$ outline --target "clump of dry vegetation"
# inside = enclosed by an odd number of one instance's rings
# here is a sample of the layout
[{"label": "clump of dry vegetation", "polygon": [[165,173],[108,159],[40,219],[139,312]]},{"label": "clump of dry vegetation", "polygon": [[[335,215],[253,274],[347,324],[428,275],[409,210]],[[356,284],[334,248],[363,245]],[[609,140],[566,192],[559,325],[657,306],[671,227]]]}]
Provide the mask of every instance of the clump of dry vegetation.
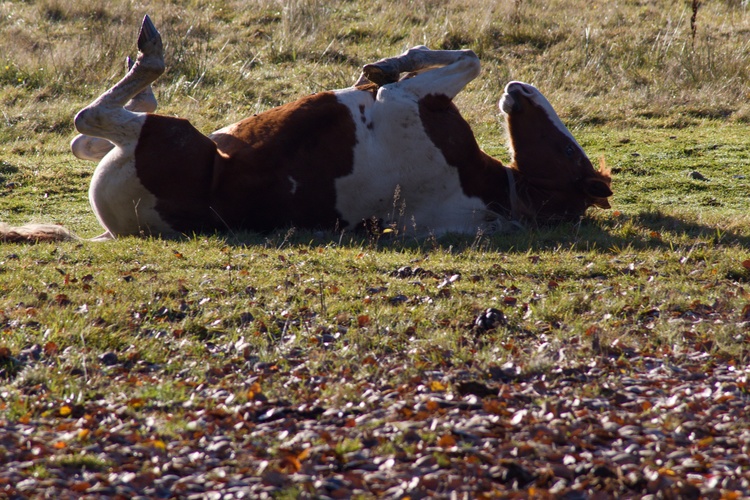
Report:
[{"label": "clump of dry vegetation", "polygon": [[2,4],[3,60],[0,83],[25,89],[19,96],[4,96],[13,114],[19,101],[43,101],[50,96],[69,101],[75,110],[121,74],[124,56],[132,51],[132,31],[146,11],[161,25],[168,44],[169,70],[162,82],[162,100],[167,110],[200,115],[213,127],[218,119],[231,120],[316,90],[347,86],[355,79],[362,64],[421,43],[437,48],[471,47],[481,55],[485,69],[483,77],[465,96],[467,112],[481,118],[509,78],[537,83],[575,122],[633,125],[644,119],[661,118],[665,124],[679,124],[706,117],[732,117],[745,120],[748,40],[750,25],[743,2],[713,1],[702,4],[679,1],[596,2],[590,5],[562,1],[540,2],[525,0],[491,3],[475,0],[435,2],[322,2],[315,0],[266,0],[254,2],[152,2],[142,4],[47,0],[33,3],[9,2]]}]

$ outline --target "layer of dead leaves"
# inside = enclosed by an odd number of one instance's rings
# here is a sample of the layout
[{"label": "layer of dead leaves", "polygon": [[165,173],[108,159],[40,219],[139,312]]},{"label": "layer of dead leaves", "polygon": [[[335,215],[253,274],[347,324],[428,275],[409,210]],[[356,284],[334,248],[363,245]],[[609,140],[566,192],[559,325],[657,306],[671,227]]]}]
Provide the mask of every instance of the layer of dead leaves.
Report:
[{"label": "layer of dead leaves", "polygon": [[[0,423],[0,495],[7,498],[66,497],[234,498],[272,496],[284,491],[307,497],[348,498],[355,495],[400,498],[480,497],[595,498],[646,496],[673,498],[742,498],[750,494],[750,403],[749,368],[713,361],[706,353],[697,351],[675,359],[603,353],[584,365],[562,366],[542,374],[522,370],[510,363],[481,371],[469,368],[427,371],[398,386],[360,381],[361,403],[335,407],[320,403],[295,405],[266,397],[260,380],[292,380],[304,363],[286,373],[265,362],[242,368],[252,382],[241,403],[223,380],[234,376],[235,367],[214,371],[209,381],[191,388],[191,400],[175,406],[154,401],[103,396],[99,402],[46,401],[43,386],[27,389],[29,414]],[[102,367],[120,366],[113,374],[156,384],[158,367],[140,367],[116,356],[101,356]],[[44,358],[45,346],[36,346],[36,353],[2,353],[5,366]],[[176,420],[175,433],[161,434],[165,421]],[[385,370],[399,371],[386,360],[373,360]],[[318,375],[316,383],[326,384],[326,377]]]},{"label": "layer of dead leaves", "polygon": [[[335,366],[333,372],[309,363],[312,353],[280,348],[278,363],[256,360],[242,342],[222,346],[220,339],[202,341],[209,359],[219,360],[196,379],[141,359],[137,352],[101,353],[96,364],[70,370],[70,378],[100,381],[101,395],[56,400],[44,381],[25,376],[37,365],[66,357],[54,343],[30,346],[18,352],[0,346],[0,376],[11,390],[0,392],[0,497],[103,498],[264,498],[282,494],[307,498],[385,497],[390,498],[609,498],[613,497],[734,499],[750,497],[750,368],[737,361],[748,357],[722,355],[704,335],[684,331],[681,349],[649,347],[649,352],[603,339],[595,325],[574,342],[561,343],[545,335],[542,324],[532,338],[505,339],[500,346],[509,352],[529,348],[552,363],[552,368],[482,362],[454,364],[435,360],[444,354],[433,352],[426,363],[407,353],[366,355],[353,366]],[[682,321],[720,320],[722,304],[707,305],[697,301],[680,310],[622,311],[643,327],[665,316]],[[472,320],[452,325],[462,332],[462,342],[479,344],[508,321],[501,309],[487,308]],[[159,386],[166,378],[189,398],[135,397],[136,389]],[[331,352],[346,332],[322,330],[311,340],[312,350]],[[394,308],[417,300],[379,288],[366,291]],[[449,293],[460,274],[435,275],[438,298]],[[347,403],[331,403],[348,398],[327,398],[323,392],[330,386],[348,387],[352,394]],[[427,276],[428,271],[401,267],[391,275],[399,279]],[[743,344],[750,345],[748,311],[741,312]],[[521,307],[510,289],[498,307]],[[362,329],[373,321],[367,314],[347,319]],[[266,328],[248,312],[239,321]],[[187,333],[175,329],[171,341],[179,342]],[[283,393],[296,395],[296,404],[279,397]]]}]

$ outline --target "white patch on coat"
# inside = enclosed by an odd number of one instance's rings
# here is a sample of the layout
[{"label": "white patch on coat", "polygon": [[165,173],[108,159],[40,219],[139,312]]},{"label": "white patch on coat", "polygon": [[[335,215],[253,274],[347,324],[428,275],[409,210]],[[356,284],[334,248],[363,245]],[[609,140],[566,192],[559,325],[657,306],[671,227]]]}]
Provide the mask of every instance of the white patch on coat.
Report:
[{"label": "white patch on coat", "polygon": [[[465,196],[456,168],[448,164],[442,153],[430,139],[421,123],[417,98],[413,93],[405,91],[396,84],[380,87],[375,101],[370,93],[352,89],[336,91],[337,98],[350,109],[353,117],[358,118],[363,107],[365,120],[354,119],[357,141],[354,152],[353,173],[336,180],[337,209],[344,219],[352,224],[374,217],[397,223],[397,229],[421,234],[454,232],[471,233],[483,228],[486,210],[483,202],[478,198]],[[398,199],[394,204],[394,196],[398,190]],[[406,205],[401,215],[400,204]]]},{"label": "white patch on coat", "polygon": [[117,147],[110,151],[101,161],[94,172],[89,190],[89,201],[100,224],[112,235],[163,234],[174,233],[173,229],[161,217],[156,210],[157,198],[141,184],[135,166],[135,143],[124,146]]}]

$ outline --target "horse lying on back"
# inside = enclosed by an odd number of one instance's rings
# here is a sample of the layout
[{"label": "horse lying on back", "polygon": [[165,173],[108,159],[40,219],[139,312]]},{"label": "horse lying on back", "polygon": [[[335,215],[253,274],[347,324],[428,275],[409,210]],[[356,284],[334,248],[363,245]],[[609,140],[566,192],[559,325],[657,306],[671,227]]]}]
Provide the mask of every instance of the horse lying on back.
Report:
[{"label": "horse lying on back", "polygon": [[[99,161],[90,184],[89,201],[105,233],[95,239],[109,239],[124,235],[174,235],[231,230],[267,231],[286,228],[343,230],[374,220],[397,231],[428,234],[489,232],[508,221],[540,223],[581,218],[590,206],[609,208],[611,178],[604,164],[597,171],[545,97],[533,86],[519,82],[508,83],[499,105],[505,119],[513,161],[507,167],[478,148],[473,132],[451,100],[480,72],[479,60],[471,50],[434,51],[421,46],[364,67],[362,76],[352,88],[317,93],[246,119],[205,136],[184,119],[152,114],[157,105],[150,86],[165,70],[161,36],[147,15],[138,36],[138,57],[123,79],[78,113],[74,123],[80,134],[71,145],[76,157]],[[0,229],[0,238],[20,240],[63,239],[72,235],[57,225]]]}]

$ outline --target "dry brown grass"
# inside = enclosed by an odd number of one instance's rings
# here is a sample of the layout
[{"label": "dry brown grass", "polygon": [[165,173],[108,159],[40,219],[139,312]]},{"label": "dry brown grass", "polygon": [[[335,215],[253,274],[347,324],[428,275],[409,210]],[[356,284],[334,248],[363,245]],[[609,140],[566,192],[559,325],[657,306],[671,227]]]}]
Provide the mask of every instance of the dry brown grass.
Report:
[{"label": "dry brown grass", "polygon": [[[159,84],[164,110],[193,117],[208,128],[286,101],[304,93],[351,84],[362,64],[420,43],[439,48],[469,47],[481,54],[485,74],[462,95],[462,106],[471,118],[487,122],[503,85],[512,78],[536,83],[573,123],[612,123],[632,126],[655,118],[667,125],[682,125],[705,118],[748,119],[747,64],[750,22],[745,3],[734,1],[704,1],[692,22],[690,1],[654,1],[604,2],[523,0],[488,2],[482,0],[334,2],[315,0],[202,1],[115,3],[93,0],[71,3],[60,0],[0,3],[3,60],[0,69],[6,115],[28,112],[34,101],[69,100],[80,106],[121,75],[125,55],[134,52],[133,37],[143,13],[152,15],[167,41],[168,72]],[[24,90],[19,94],[11,88],[14,81]]]}]

